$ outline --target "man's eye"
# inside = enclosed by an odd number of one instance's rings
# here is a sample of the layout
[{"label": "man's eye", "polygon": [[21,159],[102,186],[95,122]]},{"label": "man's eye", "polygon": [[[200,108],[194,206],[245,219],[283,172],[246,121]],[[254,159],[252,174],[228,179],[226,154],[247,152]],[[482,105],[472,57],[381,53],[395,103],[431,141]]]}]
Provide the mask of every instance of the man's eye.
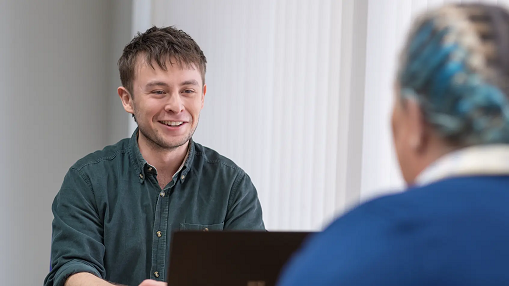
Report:
[{"label": "man's eye", "polygon": [[192,89],[187,89],[182,91],[184,92],[182,93],[189,93],[187,94],[191,93],[194,93],[194,90]]},{"label": "man's eye", "polygon": [[153,91],[152,92],[152,93],[157,94],[165,94],[165,91],[161,90],[155,90]]}]

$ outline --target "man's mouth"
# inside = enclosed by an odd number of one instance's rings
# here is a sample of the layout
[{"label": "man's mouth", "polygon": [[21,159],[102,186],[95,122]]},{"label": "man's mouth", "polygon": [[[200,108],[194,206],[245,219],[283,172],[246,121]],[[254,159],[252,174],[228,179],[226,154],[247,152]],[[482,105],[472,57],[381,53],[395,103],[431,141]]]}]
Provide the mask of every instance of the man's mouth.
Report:
[{"label": "man's mouth", "polygon": [[158,121],[161,123],[168,126],[175,127],[181,126],[184,122],[180,121]]}]

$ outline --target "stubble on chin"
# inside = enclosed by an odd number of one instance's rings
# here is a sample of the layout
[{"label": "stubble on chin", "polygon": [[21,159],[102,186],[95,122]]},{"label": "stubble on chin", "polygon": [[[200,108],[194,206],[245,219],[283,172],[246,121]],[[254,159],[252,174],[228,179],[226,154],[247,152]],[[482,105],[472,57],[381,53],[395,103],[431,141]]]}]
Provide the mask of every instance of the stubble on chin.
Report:
[{"label": "stubble on chin", "polygon": [[197,126],[188,133],[186,137],[180,141],[172,142],[167,142],[161,134],[157,134],[157,131],[151,132],[152,133],[145,132],[144,128],[139,126],[139,132],[145,137],[147,142],[152,148],[162,150],[171,151],[176,149],[186,144],[191,139],[194,134],[196,130]]}]

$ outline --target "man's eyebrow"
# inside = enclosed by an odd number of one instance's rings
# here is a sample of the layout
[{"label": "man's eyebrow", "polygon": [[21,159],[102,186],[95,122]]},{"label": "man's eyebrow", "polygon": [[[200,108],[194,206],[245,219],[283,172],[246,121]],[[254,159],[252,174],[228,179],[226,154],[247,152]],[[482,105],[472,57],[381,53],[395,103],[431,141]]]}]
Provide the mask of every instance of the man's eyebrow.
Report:
[{"label": "man's eyebrow", "polygon": [[199,86],[199,85],[198,81],[197,81],[193,79],[194,80],[187,80],[181,83],[181,85],[192,85]]},{"label": "man's eyebrow", "polygon": [[154,82],[150,82],[146,84],[147,89],[148,88],[158,86],[163,86],[168,87],[168,84],[164,82],[158,81],[152,81]]}]

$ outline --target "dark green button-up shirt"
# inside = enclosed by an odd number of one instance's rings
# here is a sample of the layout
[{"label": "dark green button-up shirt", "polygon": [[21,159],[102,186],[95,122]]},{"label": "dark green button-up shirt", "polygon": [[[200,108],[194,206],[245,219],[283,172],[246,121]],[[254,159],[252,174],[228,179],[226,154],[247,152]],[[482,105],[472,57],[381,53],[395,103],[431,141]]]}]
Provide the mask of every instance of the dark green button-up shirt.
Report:
[{"label": "dark green button-up shirt", "polygon": [[264,230],[262,212],[255,188],[247,174],[230,160],[210,149],[191,141],[188,156],[182,168],[162,191],[156,179],[156,170],[143,159],[139,150],[136,131],[130,139],[125,139],[100,151],[88,155],[73,165],[65,176],[63,184],[52,205],[54,215],[51,254],[51,270],[45,280],[44,285],[63,285],[69,275],[79,272],[89,272],[108,281],[128,285],[137,285],[145,279],[166,281],[171,233],[175,230],[221,230],[225,229]]}]

